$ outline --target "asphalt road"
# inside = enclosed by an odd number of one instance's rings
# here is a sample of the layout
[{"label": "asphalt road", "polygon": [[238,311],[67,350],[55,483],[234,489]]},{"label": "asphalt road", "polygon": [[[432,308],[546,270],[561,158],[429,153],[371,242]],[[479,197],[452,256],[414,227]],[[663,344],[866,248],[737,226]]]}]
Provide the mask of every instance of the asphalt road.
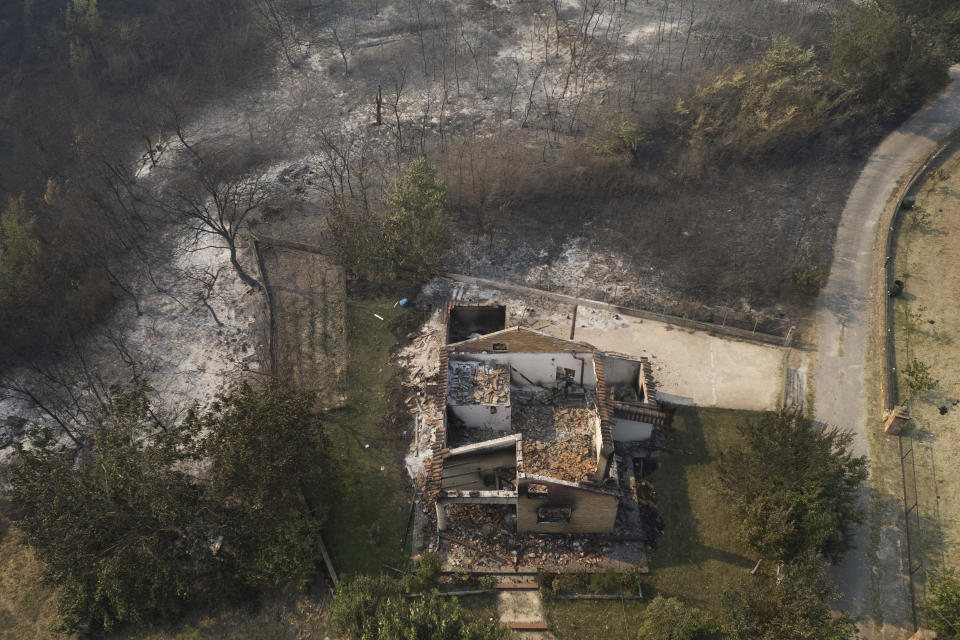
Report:
[{"label": "asphalt road", "polygon": [[[820,339],[816,361],[814,419],[854,430],[856,454],[871,455],[868,432],[882,426],[868,422],[865,377],[874,295],[885,295],[875,281],[873,252],[884,248],[875,246],[879,220],[900,179],[925,160],[952,131],[960,127],[960,65],[951,70],[952,84],[928,106],[887,137],[872,154],[848,198],[839,224],[828,282],[818,298],[817,321]],[[870,504],[874,526],[869,523],[857,529],[857,549],[851,552],[832,574],[843,596],[838,607],[862,619],[862,631],[867,638],[906,638],[903,629],[911,624],[906,583],[903,577],[902,541],[894,523],[901,507],[892,501],[873,500]]]}]

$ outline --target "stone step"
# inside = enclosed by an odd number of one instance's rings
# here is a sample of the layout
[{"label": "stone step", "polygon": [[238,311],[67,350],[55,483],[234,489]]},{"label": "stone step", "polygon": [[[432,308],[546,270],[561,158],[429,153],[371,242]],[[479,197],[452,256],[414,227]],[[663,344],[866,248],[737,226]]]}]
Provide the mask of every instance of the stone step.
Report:
[{"label": "stone step", "polygon": [[503,582],[495,585],[494,589],[513,590],[535,590],[539,589],[539,585],[534,582]]},{"label": "stone step", "polygon": [[511,630],[520,631],[547,631],[549,627],[546,622],[515,622],[506,624]]}]

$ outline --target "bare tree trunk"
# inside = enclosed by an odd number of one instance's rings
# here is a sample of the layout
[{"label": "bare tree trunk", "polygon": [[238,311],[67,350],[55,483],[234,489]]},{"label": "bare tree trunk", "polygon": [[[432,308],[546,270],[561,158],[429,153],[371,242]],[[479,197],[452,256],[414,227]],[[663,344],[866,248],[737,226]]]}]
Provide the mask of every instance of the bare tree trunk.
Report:
[{"label": "bare tree trunk", "polygon": [[137,315],[142,317],[143,312],[140,306],[139,300],[133,291],[124,285],[108,266],[104,266],[106,272],[111,280],[134,302]]},{"label": "bare tree trunk", "polygon": [[261,283],[260,283],[246,272],[240,264],[237,255],[235,240],[227,238],[230,254],[230,261],[240,279],[254,290],[259,291],[262,287]]},{"label": "bare tree trunk", "polygon": [[338,49],[343,62],[344,70],[344,77],[349,76],[349,68],[347,52],[348,48],[344,43],[339,30],[338,20],[334,20],[333,24],[331,28],[331,32]]}]

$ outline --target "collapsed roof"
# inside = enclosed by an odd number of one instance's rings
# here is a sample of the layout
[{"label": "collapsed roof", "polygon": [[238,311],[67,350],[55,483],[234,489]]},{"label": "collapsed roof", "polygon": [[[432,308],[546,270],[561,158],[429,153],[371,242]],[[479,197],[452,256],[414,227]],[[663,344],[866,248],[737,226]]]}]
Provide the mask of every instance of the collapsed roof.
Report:
[{"label": "collapsed roof", "polygon": [[560,338],[519,326],[479,335],[447,345],[441,356],[441,372],[446,372],[446,384],[440,385],[438,405],[446,408],[437,435],[433,459],[428,464],[427,488],[437,499],[438,529],[445,528],[444,505],[454,503],[517,505],[517,531],[566,532],[608,532],[613,530],[619,495],[617,463],[613,455],[615,439],[648,439],[651,428],[666,418],[657,401],[649,364],[645,359],[603,352],[588,344]]}]

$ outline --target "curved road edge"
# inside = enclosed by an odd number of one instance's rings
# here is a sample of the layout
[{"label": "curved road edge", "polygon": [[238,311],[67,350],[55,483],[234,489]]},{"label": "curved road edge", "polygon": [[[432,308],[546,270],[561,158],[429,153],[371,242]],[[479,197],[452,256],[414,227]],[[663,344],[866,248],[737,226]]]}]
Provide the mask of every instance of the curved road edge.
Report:
[{"label": "curved road edge", "polygon": [[843,595],[837,607],[861,619],[861,632],[868,638],[904,638],[904,630],[914,628],[904,568],[902,542],[898,522],[902,511],[895,492],[884,486],[883,461],[883,440],[870,436],[878,432],[881,425],[868,422],[866,377],[868,372],[872,330],[883,318],[877,314],[876,296],[883,295],[882,270],[876,269],[876,251],[885,251],[885,245],[878,246],[880,225],[890,223],[884,216],[904,185],[954,130],[960,128],[960,66],[950,69],[951,83],[932,102],[884,139],[871,155],[849,195],[839,222],[828,280],[817,301],[817,323],[819,338],[815,369],[814,419],[818,421],[847,428],[854,432],[853,452],[871,457],[871,479],[862,496],[868,510],[868,523],[855,529],[855,547],[831,573]]}]

